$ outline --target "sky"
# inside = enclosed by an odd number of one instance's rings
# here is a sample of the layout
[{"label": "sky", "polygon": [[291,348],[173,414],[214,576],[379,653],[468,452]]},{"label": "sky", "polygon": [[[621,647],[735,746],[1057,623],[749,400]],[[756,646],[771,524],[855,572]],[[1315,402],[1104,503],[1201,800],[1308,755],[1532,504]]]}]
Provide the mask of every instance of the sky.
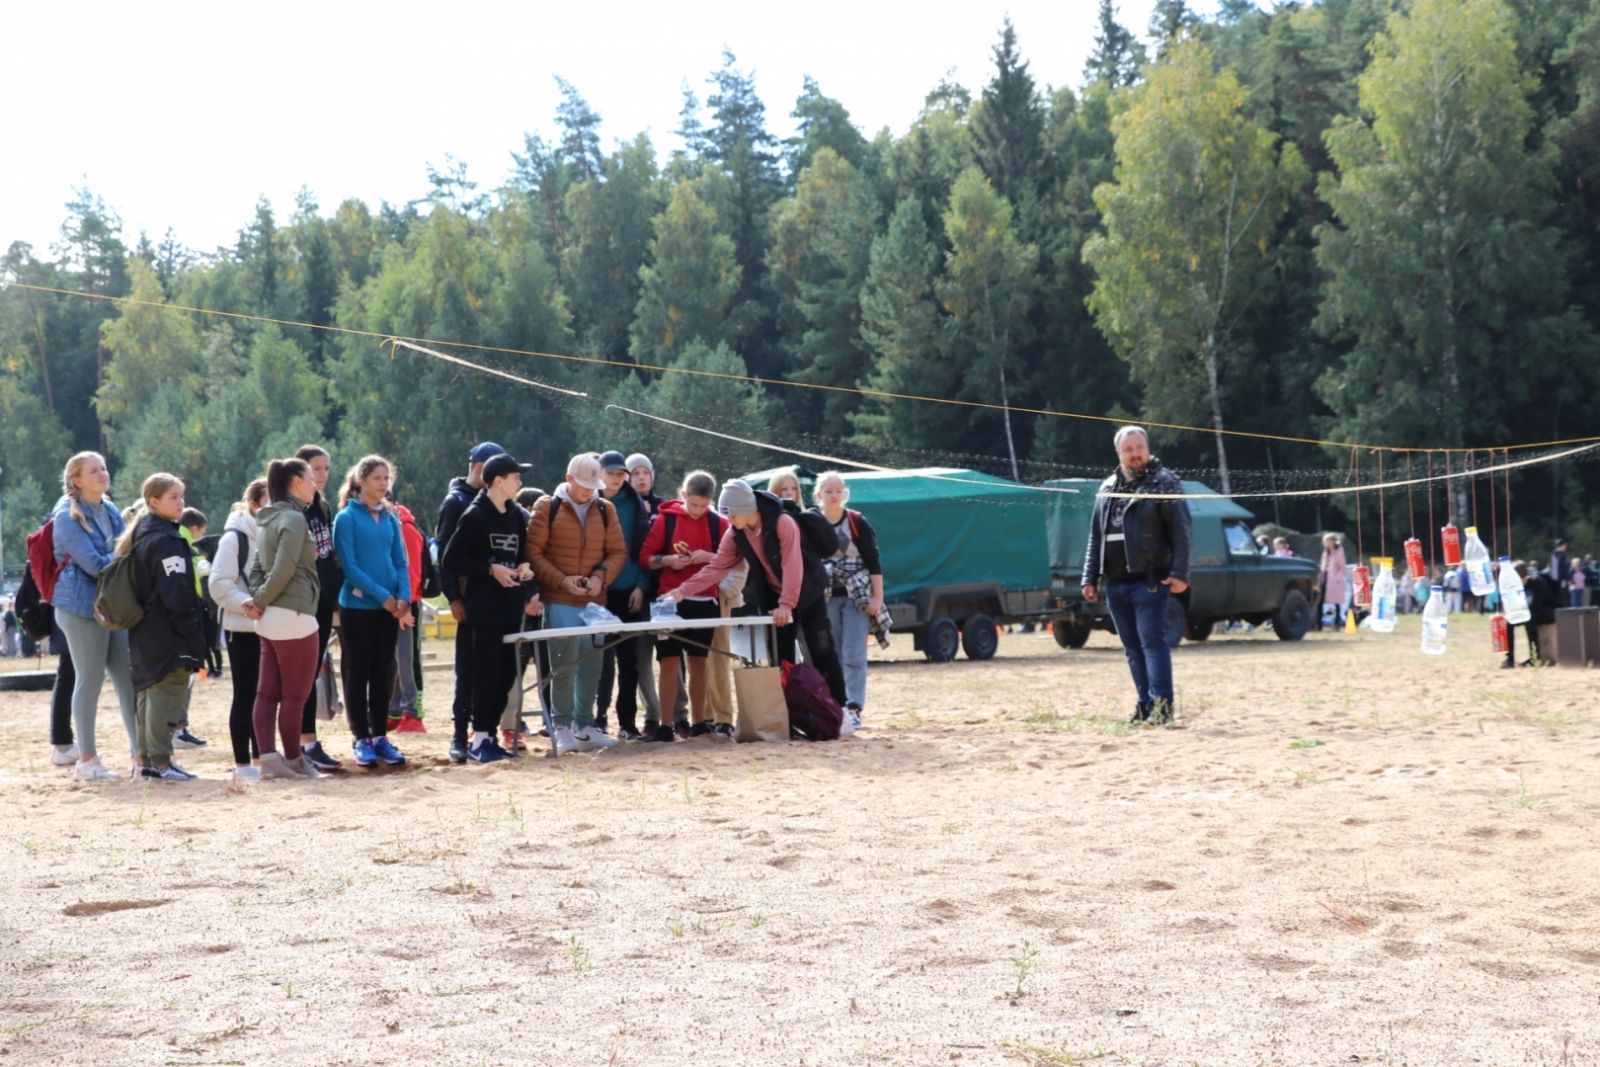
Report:
[{"label": "sky", "polygon": [[[902,133],[915,117],[926,93],[946,75],[976,91],[990,76],[990,50],[1008,13],[1017,28],[1022,51],[1040,85],[1077,87],[1095,33],[1097,0],[995,0],[926,4],[810,0],[803,4],[702,2],[697,5],[396,0],[383,4],[290,0],[269,4],[95,2],[10,5],[0,42],[0,67],[11,90],[0,124],[7,165],[0,169],[0,249],[27,240],[42,257],[56,239],[73,189],[88,189],[119,216],[130,245],[143,230],[158,242],[170,227],[179,243],[204,253],[233,244],[262,196],[285,218],[306,188],[326,214],[347,197],[400,204],[427,195],[427,167],[458,158],[484,189],[500,184],[528,133],[553,133],[558,75],[570,80],[602,117],[605,145],[648,130],[660,153],[672,149],[685,81],[705,100],[707,75],[721,66],[724,46],[754,78],[776,136],[792,133],[790,112],[807,74],[847,107],[868,137],[883,127]],[[1154,0],[1120,0],[1118,20],[1142,35]]]}]

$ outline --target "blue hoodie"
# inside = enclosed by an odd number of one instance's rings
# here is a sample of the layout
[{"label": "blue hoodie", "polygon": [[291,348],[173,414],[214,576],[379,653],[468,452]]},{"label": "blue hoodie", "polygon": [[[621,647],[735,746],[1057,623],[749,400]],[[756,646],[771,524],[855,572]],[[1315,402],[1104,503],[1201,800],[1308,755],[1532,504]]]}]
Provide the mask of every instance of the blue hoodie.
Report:
[{"label": "blue hoodie", "polygon": [[340,610],[380,610],[389,597],[408,604],[412,601],[409,573],[401,523],[393,508],[386,507],[376,515],[358,498],[352,498],[333,520],[334,552],[343,571],[343,583],[339,593]]}]

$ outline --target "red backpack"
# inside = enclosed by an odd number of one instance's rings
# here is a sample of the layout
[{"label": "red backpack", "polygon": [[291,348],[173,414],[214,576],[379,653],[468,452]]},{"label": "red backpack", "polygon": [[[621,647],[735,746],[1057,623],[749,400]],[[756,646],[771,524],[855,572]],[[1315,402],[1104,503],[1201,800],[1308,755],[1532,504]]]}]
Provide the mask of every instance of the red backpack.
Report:
[{"label": "red backpack", "polygon": [[781,675],[783,691],[789,714],[792,738],[814,741],[831,741],[839,739],[843,720],[843,711],[834,699],[824,676],[818,669],[808,664],[795,664],[783,662]]},{"label": "red backpack", "polygon": [[52,517],[38,530],[28,535],[26,539],[26,552],[30,570],[41,597],[47,602],[52,600],[55,587],[66,561],[58,563],[55,558]]}]

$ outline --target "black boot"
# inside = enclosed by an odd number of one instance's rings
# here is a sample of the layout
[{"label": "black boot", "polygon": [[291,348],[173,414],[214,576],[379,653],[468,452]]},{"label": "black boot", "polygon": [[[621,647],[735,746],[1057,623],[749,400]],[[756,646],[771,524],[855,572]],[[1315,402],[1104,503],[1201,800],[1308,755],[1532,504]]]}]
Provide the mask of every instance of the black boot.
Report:
[{"label": "black boot", "polygon": [[1139,725],[1144,723],[1148,720],[1151,710],[1151,706],[1150,702],[1138,702],[1134,714],[1129,721],[1131,725]]},{"label": "black boot", "polygon": [[1171,700],[1164,698],[1156,698],[1152,700],[1148,721],[1149,726],[1166,727],[1173,725],[1173,712]]}]

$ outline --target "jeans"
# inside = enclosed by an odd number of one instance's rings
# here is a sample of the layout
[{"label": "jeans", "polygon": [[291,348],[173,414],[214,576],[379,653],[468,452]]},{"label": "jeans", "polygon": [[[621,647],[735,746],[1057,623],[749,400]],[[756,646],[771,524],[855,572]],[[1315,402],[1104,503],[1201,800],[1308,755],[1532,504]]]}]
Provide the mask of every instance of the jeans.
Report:
[{"label": "jeans", "polygon": [[1141,705],[1147,705],[1154,699],[1172,700],[1174,695],[1170,651],[1166,636],[1166,616],[1171,593],[1166,585],[1157,585],[1153,592],[1143,581],[1111,584],[1105,587],[1103,594],[1121,640]]},{"label": "jeans", "polygon": [[419,643],[421,611],[419,602],[413,602],[412,607],[413,616],[420,624],[398,633],[395,648],[395,679],[389,704],[388,714],[391,719],[398,719],[408,712],[415,716],[419,710],[415,665],[420,655]]},{"label": "jeans", "polygon": [[131,750],[136,752],[139,742],[136,720],[137,700],[132,681],[128,631],[108,631],[96,619],[82,617],[60,609],[55,612],[56,623],[65,636],[75,670],[75,680],[72,699],[72,713],[81,755],[86,758],[96,754],[95,719],[100,694],[107,676],[111,680],[118,699],[121,715]]},{"label": "jeans", "polygon": [[399,621],[385,610],[345,609],[341,611],[341,663],[345,680],[346,710],[352,734],[358,741],[387,735],[387,713],[395,664],[394,652],[399,632]]},{"label": "jeans", "polygon": [[864,708],[868,666],[867,643],[869,636],[869,618],[850,597],[836,595],[827,600],[827,611],[830,628],[843,670],[847,700],[858,708]]},{"label": "jeans", "polygon": [[148,688],[138,692],[136,697],[137,753],[145,766],[163,766],[170,763],[173,750],[173,736],[186,701],[192,671],[180,667],[168,673]]},{"label": "jeans", "polygon": [[[596,652],[595,640],[589,636],[549,641],[552,719],[558,728],[574,728],[582,732],[591,724],[602,659]],[[581,607],[563,604],[546,604],[545,609],[547,626],[555,628],[584,626]]]},{"label": "jeans", "polygon": [[[611,702],[611,693],[615,681],[617,718],[618,726],[637,730],[637,711],[639,683],[639,659],[636,647],[639,639],[630,637],[618,642],[604,653],[602,669],[599,679],[596,706],[596,719],[603,724]],[[639,612],[630,612],[627,606],[633,590],[607,590],[607,608],[627,623],[649,621],[648,605],[642,605]]]}]

